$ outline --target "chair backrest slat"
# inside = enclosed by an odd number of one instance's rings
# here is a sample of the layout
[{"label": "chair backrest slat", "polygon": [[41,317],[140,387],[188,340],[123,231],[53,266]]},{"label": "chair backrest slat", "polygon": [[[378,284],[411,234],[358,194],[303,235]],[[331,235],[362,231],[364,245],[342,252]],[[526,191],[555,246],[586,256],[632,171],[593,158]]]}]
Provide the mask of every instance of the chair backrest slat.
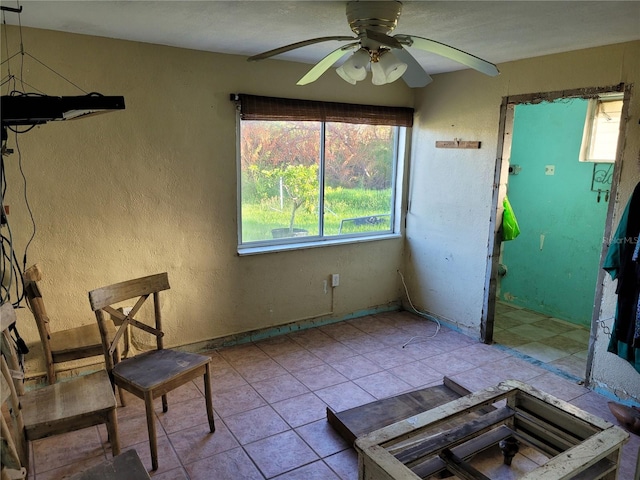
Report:
[{"label": "chair backrest slat", "polygon": [[42,278],[42,272],[37,264],[28,268],[23,275],[24,283],[24,292],[35,319],[42,342],[46,350],[48,347],[50,331],[49,325],[49,321],[44,302],[38,283]]},{"label": "chair backrest slat", "polygon": [[[8,302],[0,306],[0,350],[7,364],[9,369],[13,371],[17,374],[23,372],[16,350],[13,345],[13,340],[8,330],[11,325],[16,322],[17,317],[13,306]],[[10,378],[18,395],[22,395],[24,391],[23,379],[19,378]]]},{"label": "chair backrest slat", "polygon": [[[14,424],[10,425],[5,422],[5,417],[0,415],[0,438],[2,454],[2,465],[3,473],[2,477],[4,480],[4,469],[20,470],[22,466],[21,458],[18,452],[19,445],[19,441],[18,437],[20,434]],[[20,411],[17,405],[18,399],[13,397],[8,383],[4,374],[0,376],[0,388],[2,392],[2,404],[7,404],[7,408],[11,415],[13,421],[13,411],[20,415]],[[3,367],[5,366],[3,358]]]},{"label": "chair backrest slat", "polygon": [[[154,312],[156,328],[160,331],[162,331],[162,321],[161,304],[159,292],[154,292],[153,296],[154,306]],[[161,350],[164,348],[163,335],[156,336],[157,349]]]},{"label": "chair backrest slat", "polygon": [[100,288],[89,292],[89,299],[92,310],[96,311],[106,306],[115,304],[125,300],[169,289],[168,273],[164,273],[153,275],[123,282]]},{"label": "chair backrest slat", "polygon": [[23,276],[24,280],[24,292],[31,311],[35,320],[40,338],[47,371],[47,377],[50,384],[55,382],[56,377],[52,350],[50,344],[50,338],[51,334],[50,327],[50,321],[45,306],[40,289],[37,282],[41,279],[42,273],[37,264],[29,268]]},{"label": "chair backrest slat", "polygon": [[19,398],[24,392],[22,380],[14,377],[22,373],[9,333],[8,328],[16,319],[16,315],[12,305],[8,302],[0,306],[0,343],[2,356],[0,358],[0,378],[2,382],[0,389],[3,405],[6,401],[11,425],[6,424],[3,416],[2,421],[2,429],[7,431],[2,431],[2,437],[5,443],[3,447],[8,448],[8,452],[19,465],[28,465],[28,450],[23,420]]},{"label": "chair backrest slat", "polygon": [[[89,291],[89,300],[92,308],[95,313],[102,339],[102,343],[105,354],[105,361],[106,369],[110,372],[114,365],[111,356],[115,350],[116,346],[124,331],[129,325],[134,326],[156,336],[156,343],[158,350],[163,348],[161,316],[159,292],[169,289],[168,273],[162,273],[126,281]],[[155,328],[138,321],[134,317],[147,298],[153,295]],[[122,321],[113,339],[108,338],[105,323],[108,317],[117,318]],[[115,306],[119,303],[133,299],[137,301],[127,316],[119,312]]]},{"label": "chair backrest slat", "polygon": [[4,403],[10,398],[11,394],[11,390],[9,384],[6,379],[4,374],[0,376],[0,403]]},{"label": "chair backrest slat", "polygon": [[29,281],[25,280],[25,284],[24,291],[28,302],[36,322],[37,327],[43,343],[47,348],[49,343],[50,329],[49,324],[50,322],[41,292],[37,283],[33,281]]}]

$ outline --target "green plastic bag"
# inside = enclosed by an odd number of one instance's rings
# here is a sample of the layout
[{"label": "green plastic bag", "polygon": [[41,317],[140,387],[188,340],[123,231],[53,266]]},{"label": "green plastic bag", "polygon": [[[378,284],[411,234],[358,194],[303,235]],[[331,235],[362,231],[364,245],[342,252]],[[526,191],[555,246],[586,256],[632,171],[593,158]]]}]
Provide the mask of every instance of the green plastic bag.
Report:
[{"label": "green plastic bag", "polygon": [[510,203],[506,195],[503,201],[504,212],[503,210],[502,233],[502,240],[507,241],[515,239],[520,233],[520,229],[516,218]]}]

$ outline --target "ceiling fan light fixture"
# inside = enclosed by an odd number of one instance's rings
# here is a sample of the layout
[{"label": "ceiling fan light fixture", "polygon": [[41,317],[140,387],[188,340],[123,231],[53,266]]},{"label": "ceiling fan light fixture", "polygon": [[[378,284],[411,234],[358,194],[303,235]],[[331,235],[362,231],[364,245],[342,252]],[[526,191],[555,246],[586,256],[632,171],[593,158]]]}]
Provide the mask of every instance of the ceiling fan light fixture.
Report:
[{"label": "ceiling fan light fixture", "polygon": [[387,83],[386,77],[383,69],[379,62],[371,62],[372,81],[373,85],[383,85]]},{"label": "ceiling fan light fixture", "polygon": [[400,78],[404,74],[407,69],[407,64],[399,60],[389,51],[383,51],[376,55],[372,56],[371,70],[372,72],[372,83],[375,85],[382,85],[393,82]]},{"label": "ceiling fan light fixture", "polygon": [[355,85],[357,81],[347,74],[345,70],[344,65],[342,65],[336,69],[336,72],[342,79],[351,84]]},{"label": "ceiling fan light fixture", "polygon": [[366,68],[369,62],[370,58],[368,51],[362,48],[357,51],[340,66],[336,71],[341,78],[350,83],[354,84],[358,81],[364,80],[367,76],[367,72]]}]

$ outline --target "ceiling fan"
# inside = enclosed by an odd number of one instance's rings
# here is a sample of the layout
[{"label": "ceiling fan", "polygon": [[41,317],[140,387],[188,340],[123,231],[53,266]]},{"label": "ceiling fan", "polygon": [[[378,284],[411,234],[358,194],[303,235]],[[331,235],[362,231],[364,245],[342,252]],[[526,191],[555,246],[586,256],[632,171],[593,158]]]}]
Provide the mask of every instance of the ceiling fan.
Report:
[{"label": "ceiling fan", "polygon": [[346,16],[351,29],[357,36],[329,36],[305,40],[268,51],[248,58],[248,62],[266,59],[296,49],[317,43],[332,41],[351,42],[332,51],[321,60],[298,81],[296,85],[305,85],[315,81],[344,56],[354,50],[353,55],[337,68],[337,73],[346,81],[353,84],[366,78],[369,64],[372,75],[372,84],[382,85],[402,78],[409,87],[416,88],[429,84],[432,80],[415,58],[404,47],[412,47],[448,58],[490,76],[495,76],[500,73],[494,64],[466,52],[433,40],[411,35],[402,34],[390,35],[397,25],[402,7],[401,1],[391,0],[389,1],[348,1],[346,7]]}]

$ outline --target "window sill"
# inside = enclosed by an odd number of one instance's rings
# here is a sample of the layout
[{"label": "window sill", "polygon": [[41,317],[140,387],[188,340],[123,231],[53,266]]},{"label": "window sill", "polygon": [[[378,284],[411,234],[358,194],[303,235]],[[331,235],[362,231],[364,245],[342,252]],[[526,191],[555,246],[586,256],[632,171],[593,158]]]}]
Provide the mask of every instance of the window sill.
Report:
[{"label": "window sill", "polygon": [[330,246],[352,244],[401,238],[403,236],[398,233],[388,233],[390,234],[379,235],[368,237],[355,237],[335,239],[328,239],[306,242],[301,242],[273,245],[263,245],[252,247],[238,247],[238,256],[246,256],[269,253],[307,249]]}]

